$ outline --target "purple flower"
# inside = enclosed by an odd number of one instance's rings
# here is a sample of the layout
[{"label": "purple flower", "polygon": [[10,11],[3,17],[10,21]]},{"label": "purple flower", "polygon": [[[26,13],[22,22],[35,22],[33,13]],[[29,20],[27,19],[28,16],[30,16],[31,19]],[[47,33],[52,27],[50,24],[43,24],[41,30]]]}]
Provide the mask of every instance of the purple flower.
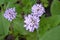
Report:
[{"label": "purple flower", "polygon": [[4,16],[4,17],[10,21],[12,21],[15,17],[16,19],[16,15],[17,13],[15,11],[15,6],[14,8],[10,8],[5,11]]},{"label": "purple flower", "polygon": [[33,15],[37,15],[38,17],[42,16],[43,13],[45,13],[45,10],[43,6],[41,5],[43,4],[34,4],[32,7],[32,9]]},{"label": "purple flower", "polygon": [[40,19],[39,21],[39,17],[37,17],[33,15],[28,14],[30,15],[26,16],[24,16],[25,21],[24,19],[24,21],[25,25],[23,26],[27,29],[25,30],[29,30],[31,32],[35,31],[34,30],[34,29],[38,29]]}]

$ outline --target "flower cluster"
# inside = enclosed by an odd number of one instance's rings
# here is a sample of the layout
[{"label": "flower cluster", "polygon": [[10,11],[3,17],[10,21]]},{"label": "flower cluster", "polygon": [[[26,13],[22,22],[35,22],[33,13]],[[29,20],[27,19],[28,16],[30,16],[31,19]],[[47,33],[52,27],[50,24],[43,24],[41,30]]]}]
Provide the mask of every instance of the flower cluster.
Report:
[{"label": "flower cluster", "polygon": [[38,17],[28,14],[30,15],[26,16],[25,15],[25,19],[24,24],[25,22],[24,28],[25,26],[27,31],[28,30],[31,32],[35,31],[34,30],[34,29],[38,29],[39,24],[39,20],[40,21]]},{"label": "flower cluster", "polygon": [[[32,13],[27,16],[24,16],[25,21],[24,19],[24,21],[25,25],[23,26],[27,29],[25,30],[30,30],[28,31],[32,32],[36,29],[38,29],[39,25],[39,20],[40,22],[39,16],[40,18],[43,14],[44,12],[45,14],[44,6],[43,8],[42,4],[34,4],[31,9]],[[4,16],[4,17],[10,21],[12,21],[15,17],[16,19],[16,15],[17,13],[15,11],[15,6],[14,8],[10,8],[5,11]]]},{"label": "flower cluster", "polygon": [[42,4],[34,4],[32,7],[32,11],[34,16],[35,15],[39,17],[40,17],[44,14],[42,13],[46,13],[45,12],[44,8]]},{"label": "flower cluster", "polygon": [[36,29],[38,29],[39,25],[39,21],[40,21],[39,17],[41,17],[45,11],[43,6],[41,5],[43,4],[34,4],[32,7],[32,13],[27,16],[24,16],[25,21],[24,19],[24,21],[25,25],[23,26],[27,29],[25,30],[30,30],[28,31],[32,32]]},{"label": "flower cluster", "polygon": [[10,8],[5,11],[4,16],[4,17],[10,21],[12,21],[15,17],[16,19],[16,15],[17,13],[15,11],[15,6],[14,8]]}]

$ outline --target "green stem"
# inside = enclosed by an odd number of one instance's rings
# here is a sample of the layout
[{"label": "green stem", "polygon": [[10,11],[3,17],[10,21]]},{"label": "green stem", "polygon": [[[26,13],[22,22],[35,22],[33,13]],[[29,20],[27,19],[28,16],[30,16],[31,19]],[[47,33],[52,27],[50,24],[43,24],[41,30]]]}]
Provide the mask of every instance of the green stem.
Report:
[{"label": "green stem", "polygon": [[10,34],[13,34],[13,20],[10,24]]},{"label": "green stem", "polygon": [[37,28],[37,40],[40,40],[39,30]]},{"label": "green stem", "polygon": [[10,2],[8,2],[6,9],[9,7]]}]

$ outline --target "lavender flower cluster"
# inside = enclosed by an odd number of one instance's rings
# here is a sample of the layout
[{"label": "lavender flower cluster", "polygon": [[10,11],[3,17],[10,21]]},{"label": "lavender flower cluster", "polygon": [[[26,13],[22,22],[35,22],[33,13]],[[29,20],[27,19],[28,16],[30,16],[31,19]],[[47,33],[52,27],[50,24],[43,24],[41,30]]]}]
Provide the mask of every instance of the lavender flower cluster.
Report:
[{"label": "lavender flower cluster", "polygon": [[36,29],[38,29],[39,25],[39,20],[40,22],[39,16],[40,18],[43,14],[44,12],[45,14],[45,10],[43,6],[41,5],[43,4],[34,4],[32,7],[32,13],[27,16],[24,16],[25,22],[24,20],[25,25],[23,26],[27,29],[25,30],[30,30],[28,31],[32,32]]},{"label": "lavender flower cluster", "polygon": [[40,19],[39,21],[39,18],[33,15],[29,14],[28,16],[25,16],[25,19],[24,24],[25,22],[24,28],[25,26],[27,31],[28,30],[31,32],[35,31],[34,30],[34,29],[38,29]]},{"label": "lavender flower cluster", "polygon": [[10,8],[5,11],[4,16],[4,17],[10,21],[12,21],[15,17],[16,19],[16,15],[17,13],[15,11],[15,6],[14,8]]},{"label": "lavender flower cluster", "polygon": [[[36,29],[38,29],[39,25],[39,20],[40,22],[39,16],[40,18],[43,14],[44,12],[45,14],[44,6],[43,8],[42,4],[35,4],[32,6],[32,10],[31,8],[32,13],[27,16],[24,16],[25,21],[24,19],[24,21],[25,25],[23,26],[27,29],[25,30],[30,30],[28,31],[32,32]],[[16,14],[17,14],[15,11],[15,6],[14,8],[10,8],[5,11],[4,16],[4,17],[10,21],[11,21],[16,18]]]},{"label": "lavender flower cluster", "polygon": [[45,12],[44,8],[42,4],[34,4],[32,7],[32,11],[33,13],[32,14],[37,16],[40,17],[44,14],[42,13],[46,13]]}]

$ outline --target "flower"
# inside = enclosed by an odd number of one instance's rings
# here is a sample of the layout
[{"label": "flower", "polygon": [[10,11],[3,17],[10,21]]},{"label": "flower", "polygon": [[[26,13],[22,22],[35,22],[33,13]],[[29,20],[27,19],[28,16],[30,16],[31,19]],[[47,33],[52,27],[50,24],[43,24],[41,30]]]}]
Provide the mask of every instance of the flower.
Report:
[{"label": "flower", "polygon": [[34,30],[34,29],[38,29],[40,19],[39,21],[39,17],[37,17],[33,15],[29,14],[28,16],[24,16],[25,21],[24,19],[24,21],[25,25],[23,26],[27,29],[25,30],[29,30],[31,32],[35,31]]},{"label": "flower", "polygon": [[15,6],[14,8],[10,8],[5,11],[4,16],[4,17],[10,21],[12,21],[15,17],[16,19],[16,15],[17,13],[15,11]]},{"label": "flower", "polygon": [[38,17],[42,16],[43,13],[45,13],[45,10],[42,4],[34,4],[32,7],[32,9],[33,15],[37,15]]}]

